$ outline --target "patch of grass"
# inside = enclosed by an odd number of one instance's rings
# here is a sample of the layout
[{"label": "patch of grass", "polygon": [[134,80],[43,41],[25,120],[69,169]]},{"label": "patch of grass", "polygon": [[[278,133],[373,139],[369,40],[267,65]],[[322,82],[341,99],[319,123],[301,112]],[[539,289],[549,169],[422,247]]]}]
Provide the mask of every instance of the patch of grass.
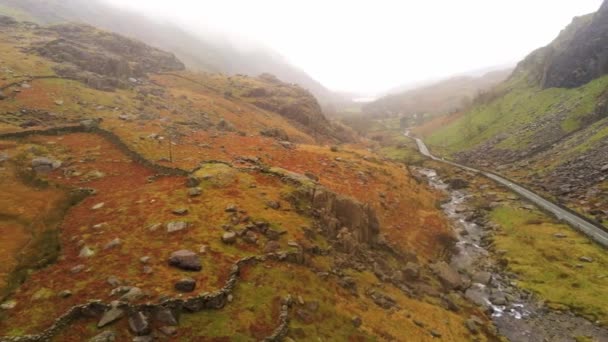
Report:
[{"label": "patch of grass", "polygon": [[[444,127],[439,128],[427,138],[427,143],[432,146],[448,153],[470,149],[501,134],[508,134],[516,132],[523,126],[556,113],[567,113],[560,125],[564,135],[580,128],[581,122],[585,116],[593,112],[599,96],[603,93],[608,85],[608,77],[601,77],[577,89],[560,89],[556,88],[544,89],[530,85],[524,80],[514,80],[501,86],[508,90],[504,95],[487,104],[478,105],[458,119]],[[507,139],[500,143],[499,148],[519,150],[527,147],[532,141],[520,138]],[[531,136],[535,132],[533,128],[527,135]]]},{"label": "patch of grass", "polygon": [[[602,248],[566,225],[552,221],[539,212],[503,206],[492,210],[491,219],[501,225],[501,232],[495,236],[495,249],[506,251],[505,257],[508,262],[509,269],[519,275],[519,285],[534,292],[551,305],[557,308],[568,308],[593,320],[598,320],[603,324],[608,324],[608,298],[604,295],[608,289],[608,256]],[[589,264],[578,259],[584,256],[591,257],[594,261]],[[553,235],[558,233],[565,234],[567,238],[558,238]]]}]

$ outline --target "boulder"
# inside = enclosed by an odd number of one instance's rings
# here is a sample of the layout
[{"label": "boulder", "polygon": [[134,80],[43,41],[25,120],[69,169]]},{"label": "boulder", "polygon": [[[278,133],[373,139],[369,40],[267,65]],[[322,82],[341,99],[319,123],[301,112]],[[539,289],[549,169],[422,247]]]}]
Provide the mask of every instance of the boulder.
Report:
[{"label": "boulder", "polygon": [[58,168],[61,167],[62,163],[61,161],[45,157],[37,157],[32,160],[31,164],[34,171],[39,172],[49,172]]},{"label": "boulder", "polygon": [[87,258],[92,257],[95,253],[94,251],[87,246],[85,246],[80,250],[79,255],[79,257],[82,258]]},{"label": "boulder", "polygon": [[132,302],[134,302],[139,300],[145,296],[144,292],[139,288],[137,287],[131,287],[129,290],[120,297],[121,301]]},{"label": "boulder", "polygon": [[189,250],[180,250],[172,253],[169,259],[169,265],[183,270],[190,271],[201,271],[202,267],[199,257],[196,253]]},{"label": "boulder", "polygon": [[402,271],[403,275],[405,281],[411,281],[416,280],[419,278],[420,274],[420,269],[419,265],[413,262],[407,262],[405,267],[404,267]]},{"label": "boulder", "polygon": [[235,232],[229,231],[230,232],[225,232],[222,236],[222,242],[226,244],[233,244],[236,242],[237,238],[237,236]]},{"label": "boulder", "polygon": [[188,214],[189,210],[186,208],[176,208],[172,210],[172,212],[174,215],[183,216]]},{"label": "boulder", "polygon": [[103,315],[97,325],[98,328],[102,328],[120,319],[125,316],[125,312],[122,308],[118,308],[118,303],[117,301],[113,301],[109,310],[105,311]]},{"label": "boulder", "polygon": [[183,278],[176,282],[174,286],[177,291],[182,292],[191,292],[195,290],[196,286],[196,280],[195,280],[191,278]]},{"label": "boulder", "polygon": [[170,233],[181,231],[188,228],[189,225],[188,222],[182,221],[171,221],[173,222],[168,222],[166,225],[167,232]]},{"label": "boulder", "polygon": [[264,248],[264,252],[267,253],[272,253],[276,252],[281,248],[280,244],[276,241],[272,241],[272,240],[267,242]]},{"label": "boulder", "polygon": [[188,190],[188,196],[192,197],[196,197],[201,195],[202,193],[202,189],[199,187],[194,187],[189,189]]},{"label": "boulder", "polygon": [[201,181],[200,179],[194,176],[189,176],[186,181],[186,187],[190,188],[194,188],[200,185]]},{"label": "boulder", "polygon": [[484,285],[488,285],[492,279],[492,274],[488,272],[482,271],[474,274],[472,278],[472,282]]},{"label": "boulder", "polygon": [[121,241],[119,238],[115,238],[104,246],[104,250],[107,250],[119,247],[121,245]]},{"label": "boulder", "polygon": [[173,336],[177,334],[177,328],[173,326],[162,326],[164,327],[160,327],[159,330],[160,332],[167,336]]},{"label": "boulder", "polygon": [[131,332],[138,336],[143,336],[151,334],[151,329],[150,324],[146,315],[140,311],[130,313],[129,317],[128,322]]},{"label": "boulder", "polygon": [[243,241],[244,241],[250,244],[257,244],[258,237],[257,234],[250,230],[248,230],[242,237]]},{"label": "boulder", "polygon": [[580,261],[588,263],[592,263],[594,260],[593,258],[586,256],[581,256],[579,259]]},{"label": "boulder", "polygon": [[353,317],[352,317],[351,321],[354,327],[357,328],[361,326],[362,324],[362,320],[359,316],[355,316]]},{"label": "boulder", "polygon": [[450,267],[447,263],[443,262],[439,262],[430,266],[435,275],[436,275],[444,286],[449,289],[460,289],[463,285],[463,281],[461,275],[457,271]]},{"label": "boulder", "polygon": [[178,321],[172,310],[168,308],[159,308],[155,313],[155,317],[154,315],[155,320],[156,320],[166,325],[174,326],[178,326]]}]

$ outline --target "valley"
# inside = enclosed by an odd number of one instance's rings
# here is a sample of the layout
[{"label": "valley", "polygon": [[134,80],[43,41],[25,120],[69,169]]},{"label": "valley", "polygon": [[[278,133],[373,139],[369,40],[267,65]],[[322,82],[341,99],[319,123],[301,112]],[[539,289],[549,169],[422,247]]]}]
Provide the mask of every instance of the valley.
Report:
[{"label": "valley", "polygon": [[602,45],[608,30],[608,1],[595,13],[575,18],[552,43],[531,53],[515,67],[493,67],[447,77],[410,89],[398,88],[365,105],[348,100],[348,92],[333,92],[268,48],[248,51],[211,38],[214,33],[189,31],[171,21],[164,22],[99,1],[0,1],[0,342],[79,341],[97,342],[200,341],[347,341],[608,342],[608,175],[607,58]]}]

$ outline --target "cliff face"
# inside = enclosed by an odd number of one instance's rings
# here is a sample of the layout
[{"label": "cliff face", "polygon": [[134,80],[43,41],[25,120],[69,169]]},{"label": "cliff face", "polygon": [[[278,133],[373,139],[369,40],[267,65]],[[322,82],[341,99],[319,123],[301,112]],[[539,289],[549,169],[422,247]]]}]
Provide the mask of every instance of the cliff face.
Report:
[{"label": "cliff face", "polygon": [[579,18],[574,30],[566,32],[567,38],[557,46],[547,46],[549,58],[541,83],[543,88],[576,88],[608,73],[608,2],[604,2],[599,11],[588,17],[589,20]]}]

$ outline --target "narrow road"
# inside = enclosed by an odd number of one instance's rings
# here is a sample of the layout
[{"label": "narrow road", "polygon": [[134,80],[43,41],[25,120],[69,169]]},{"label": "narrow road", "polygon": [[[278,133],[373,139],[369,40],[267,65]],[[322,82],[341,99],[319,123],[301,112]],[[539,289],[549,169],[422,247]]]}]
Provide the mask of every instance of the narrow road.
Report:
[{"label": "narrow road", "polygon": [[433,156],[426,145],[421,139],[413,137],[406,133],[406,136],[416,141],[420,153],[434,160],[454,166],[472,172],[480,174],[497,182],[509,188],[512,192],[516,193],[545,210],[551,213],[557,218],[567,223],[592,239],[604,247],[608,248],[608,232],[598,225],[594,224],[581,216],[563,208],[545,199],[539,195],[521,186],[510,180],[495,174],[476,169],[437,157]]}]

